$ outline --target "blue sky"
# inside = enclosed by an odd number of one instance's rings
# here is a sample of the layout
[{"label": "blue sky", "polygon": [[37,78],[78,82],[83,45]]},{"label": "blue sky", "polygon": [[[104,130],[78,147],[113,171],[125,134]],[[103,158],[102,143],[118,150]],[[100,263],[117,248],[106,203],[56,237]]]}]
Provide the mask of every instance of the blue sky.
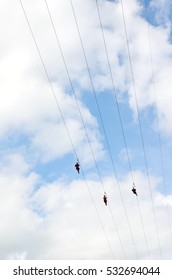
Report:
[{"label": "blue sky", "polygon": [[[0,86],[1,101],[0,108],[1,115],[0,122],[0,203],[1,207],[0,246],[0,259],[164,259],[172,259],[172,222],[171,151],[172,126],[171,101],[172,48],[171,43],[171,1],[147,1],[148,23],[147,21],[145,1],[130,0],[126,1],[115,1],[99,0],[97,9],[96,0],[47,1],[48,9],[45,1],[4,1],[0,5],[0,25],[2,37],[1,43]],[[78,175],[74,167],[78,156],[83,171]],[[108,198],[108,207],[104,206],[102,198],[105,190]],[[133,182],[137,186],[138,198],[131,191]],[[49,16],[48,8],[53,21],[55,33]],[[98,9],[102,25],[102,30],[98,14]]]}]

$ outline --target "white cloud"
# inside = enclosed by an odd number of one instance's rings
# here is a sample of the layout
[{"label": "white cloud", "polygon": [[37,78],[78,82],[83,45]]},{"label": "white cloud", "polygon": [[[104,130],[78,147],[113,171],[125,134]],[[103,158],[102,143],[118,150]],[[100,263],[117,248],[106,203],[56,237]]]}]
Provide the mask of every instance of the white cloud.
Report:
[{"label": "white cloud", "polygon": [[[40,110],[44,108],[47,103],[52,106],[51,96],[51,91],[45,88],[45,76],[37,55],[34,44],[24,18],[18,17],[13,17],[14,28],[13,32],[17,35],[18,40],[14,42],[13,37],[10,37],[8,42],[4,39],[5,45],[12,43],[11,48],[3,60],[1,71],[4,82],[1,86],[6,98],[3,105],[4,110],[8,108],[13,111],[10,107],[10,101],[17,104],[14,110],[24,111],[26,116],[30,113],[34,120],[35,114],[39,114]],[[126,21],[136,88],[140,108],[144,108],[155,103],[152,86],[152,75],[151,71],[147,24],[145,20],[140,17],[141,6],[134,0],[124,3]],[[99,3],[102,20],[105,31],[105,36],[116,88],[121,92],[128,89],[130,98],[130,105],[134,111],[135,105],[130,69],[128,63],[126,44],[121,12],[120,2],[114,3],[104,1]],[[95,4],[93,1],[82,2],[82,8],[77,0],[73,3],[90,68],[97,91],[112,89],[102,37]],[[50,7],[63,53],[73,82],[77,83],[84,90],[92,90],[91,87],[75,23],[70,5],[67,1],[63,1],[56,9],[56,3],[52,2]],[[70,84],[67,77],[63,63],[53,31],[47,14],[46,7],[39,2],[33,12],[31,3],[23,1],[37,41],[46,66],[53,81],[56,81],[57,91],[62,87],[66,88],[70,88]],[[164,95],[168,97],[165,99],[169,101],[170,91],[170,82],[171,64],[170,60],[171,46],[168,40],[169,34],[169,30],[164,28],[150,26],[151,41],[157,94],[160,115],[164,115],[168,126],[171,120],[171,116],[167,115],[165,108],[161,103],[165,100]],[[32,110],[28,107],[24,107],[27,102],[28,95],[32,106]],[[20,91],[27,88],[28,93],[21,96]],[[22,15],[22,11],[20,5],[16,13]],[[163,129],[171,131],[171,126]],[[163,87],[163,100],[160,96]],[[37,91],[38,97],[35,99],[35,91]],[[9,76],[11,82],[7,87]],[[49,91],[46,97],[44,91]],[[2,21],[6,20],[2,16]],[[8,110],[6,112],[9,118]],[[6,33],[3,32],[4,38]],[[19,118],[16,122],[20,122]]]},{"label": "white cloud", "polygon": [[[20,149],[14,153],[7,144],[8,155],[1,156],[0,185],[0,203],[1,207],[0,218],[2,222],[0,226],[0,259],[111,259],[111,254],[84,181],[80,180],[73,180],[67,177],[66,181],[59,178],[50,184],[31,170],[35,167],[27,163]],[[0,111],[0,132],[1,140],[8,140],[8,136],[16,137],[25,135],[29,143],[21,143],[28,148],[28,154],[45,163],[68,154],[72,152],[72,147],[37,53],[25,19],[18,1],[1,1],[0,18],[1,41],[0,90],[1,94]],[[41,1],[22,1],[25,7],[43,58],[52,82],[53,87],[71,137],[80,159],[83,168],[93,164],[93,159],[71,89],[46,10]],[[97,160],[104,159],[106,154],[104,150],[98,122],[96,118],[84,102],[86,91],[90,98],[92,91],[71,8],[68,1],[52,1],[50,7],[70,74],[92,147]],[[140,109],[146,109],[154,104],[154,99],[151,80],[152,80],[147,33],[147,23],[140,15],[141,7],[136,0],[125,1],[125,14],[136,88]],[[135,103],[125,41],[120,2],[100,1],[100,8],[110,60],[115,83],[119,96],[123,102],[128,102],[128,98],[124,100],[120,95],[129,97],[129,105],[135,113]],[[94,0],[82,1],[74,0],[73,2],[97,95],[103,90],[107,95],[112,88],[96,8]],[[171,97],[171,46],[169,42],[169,28],[150,26],[152,49],[157,95],[157,101],[160,119],[160,129],[171,134],[172,130],[171,123],[172,118],[170,105]],[[153,211],[146,176],[137,170],[134,174],[148,243],[152,258],[159,258],[156,229],[154,223]],[[136,257],[133,247],[125,213],[116,182],[113,177],[108,176],[103,179],[118,229],[128,258],[132,259]],[[170,195],[164,196],[158,189],[161,179],[150,176],[160,239],[164,258],[171,258],[169,230],[166,212],[167,203],[172,216],[172,199]],[[132,230],[140,258],[148,258],[142,229],[136,201],[131,191],[132,182],[129,175],[125,175],[120,182],[121,189]],[[99,181],[89,179],[88,183],[113,249],[117,258],[124,258],[123,254],[109,211],[103,204],[102,200],[103,190]],[[123,150],[121,156],[125,159]]]},{"label": "white cloud", "polygon": [[8,257],[9,260],[25,260],[26,258],[27,253],[26,252],[18,253],[15,252],[15,253],[10,254]]},{"label": "white cloud", "polygon": [[133,157],[133,156],[130,150],[125,151],[127,150],[126,149],[122,149],[119,154],[119,158],[122,163],[128,163],[128,157],[130,162],[131,161]]},{"label": "white cloud", "polygon": [[[72,146],[70,142],[56,102],[45,74],[40,63],[38,54],[32,41],[27,38],[31,36],[27,29],[23,27],[22,18],[14,16],[13,20],[16,27],[13,31],[21,38],[17,43],[13,41],[13,37],[8,39],[11,46],[2,58],[0,70],[1,80],[1,100],[0,111],[1,109],[0,131],[2,137],[16,132],[20,135],[26,134],[30,140],[30,151],[35,150],[39,151],[43,154],[40,157],[43,161],[50,160],[68,153],[72,151]],[[81,120],[80,115],[78,114],[74,98],[65,92],[66,84],[63,90],[57,80],[52,83],[56,97],[74,145],[76,147],[82,144],[84,150],[88,150]],[[99,158],[99,154],[103,154],[99,136],[97,122],[87,107],[83,105],[81,101],[78,100],[79,107],[87,130],[93,146],[97,147],[95,150],[95,156]],[[51,70],[49,63],[53,65],[51,59],[56,55],[51,53],[51,44],[47,43],[46,48],[46,53],[50,54],[48,60],[47,69]],[[61,72],[62,64],[57,65],[57,73]],[[43,26],[38,24],[39,33]],[[3,41],[4,45],[7,44],[6,40]],[[54,64],[54,71],[55,73],[56,64]],[[1,35],[5,37],[5,31]],[[23,24],[27,27],[25,20]],[[1,21],[5,20],[3,16]],[[23,14],[21,9],[20,14]],[[65,140],[61,141],[62,137]]]},{"label": "white cloud", "polygon": [[[134,77],[134,81],[138,105],[140,110],[149,108],[149,106],[155,106],[155,94],[158,108],[160,124],[160,128],[166,132],[171,134],[171,110],[169,110],[171,92],[170,94],[171,83],[171,53],[172,47],[169,38],[169,27],[157,26],[153,26],[149,23],[149,30],[151,45],[152,60],[153,62],[154,78],[152,75],[152,71],[149,40],[148,33],[148,25],[144,18],[139,17],[139,7],[135,11],[138,13],[128,13],[128,7],[126,2],[124,8],[126,26],[132,65]],[[125,74],[125,78],[130,98],[129,101],[132,110],[136,111],[135,96],[135,92],[133,86],[132,77],[128,57],[125,61],[125,66],[128,70]],[[131,1],[131,3],[136,3],[136,1]],[[126,44],[126,41],[122,41]],[[155,93],[154,91],[154,85],[155,87]],[[165,6],[163,2],[163,7]],[[153,84],[153,79],[155,83]]]},{"label": "white cloud", "polygon": [[[84,181],[80,180],[70,182],[69,184],[62,180],[55,181],[51,184],[43,183],[37,190],[33,192],[39,179],[35,174],[31,174],[24,178],[22,174],[11,175],[14,168],[10,167],[7,174],[0,173],[0,186],[1,194],[0,198],[1,208],[1,219],[0,242],[1,248],[0,259],[21,259],[25,258],[30,259],[110,259],[112,256],[102,229]],[[117,186],[113,177],[102,178],[108,197],[114,217],[127,258],[132,259],[136,257],[134,252],[129,229]],[[152,214],[152,208],[147,183],[147,179],[144,174],[137,172],[134,175],[136,179],[137,190],[139,195],[139,202],[148,243],[152,258],[159,258],[159,254],[157,242],[157,236],[154,224],[154,218]],[[129,176],[119,182],[122,194],[135,242],[140,258],[148,258],[144,237],[135,196],[131,193],[131,184]],[[120,259],[124,257],[118,237],[109,211],[102,201],[103,191],[100,183],[96,181],[88,180],[89,187],[114,253],[116,257]],[[169,245],[169,230],[163,201],[165,198],[157,191],[157,179],[151,176],[151,183],[155,206],[155,210],[157,217],[161,244],[164,258],[170,258],[171,251]],[[172,211],[170,201],[169,206],[170,216]],[[168,202],[172,198],[168,195]]]}]

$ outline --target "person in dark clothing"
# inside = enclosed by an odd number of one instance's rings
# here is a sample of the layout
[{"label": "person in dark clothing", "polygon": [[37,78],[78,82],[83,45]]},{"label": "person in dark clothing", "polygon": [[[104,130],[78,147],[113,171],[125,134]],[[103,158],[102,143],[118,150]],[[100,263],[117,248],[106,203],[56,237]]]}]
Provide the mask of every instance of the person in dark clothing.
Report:
[{"label": "person in dark clothing", "polygon": [[77,169],[78,175],[80,172],[80,166],[78,162],[75,164],[76,171]]},{"label": "person in dark clothing", "polygon": [[135,187],[133,185],[132,191],[134,194],[138,196],[137,192]]},{"label": "person in dark clothing", "polygon": [[107,197],[106,193],[104,193],[103,200],[106,206],[107,206]]}]

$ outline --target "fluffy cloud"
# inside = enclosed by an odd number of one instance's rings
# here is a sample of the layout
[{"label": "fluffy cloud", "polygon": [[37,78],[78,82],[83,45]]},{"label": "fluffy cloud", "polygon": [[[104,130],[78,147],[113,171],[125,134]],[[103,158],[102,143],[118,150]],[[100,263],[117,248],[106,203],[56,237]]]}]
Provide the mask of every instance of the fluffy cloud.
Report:
[{"label": "fluffy cloud", "polygon": [[[24,161],[19,155],[14,155],[9,159],[10,163],[8,171],[2,170],[0,176],[1,194],[0,198],[1,208],[1,222],[0,238],[1,248],[0,259],[19,259],[112,259],[111,252],[101,226],[91,198],[85,183],[82,179],[71,181],[69,184],[63,180],[54,181],[53,183],[40,182],[40,178],[35,173],[29,173],[27,168],[23,169],[20,163],[21,169],[14,173],[13,166],[16,161]],[[102,199],[103,192],[101,184],[98,181],[88,180],[88,185],[113,251],[116,258],[122,259],[126,257],[124,256],[116,229],[117,228],[127,259],[133,259],[137,257],[133,246],[130,232],[126,216],[116,181],[113,177],[105,177],[103,180],[115,223],[113,222],[111,214],[108,207],[104,206]],[[137,190],[139,194],[139,203],[147,241],[152,259],[160,258],[157,240],[157,235],[154,223],[154,218],[152,214],[152,206],[148,189],[146,176],[139,172],[134,173],[137,183]],[[135,196],[131,193],[131,183],[128,175],[119,182],[128,217],[139,258],[149,259],[140,219],[138,207]],[[165,202],[169,201],[169,214],[172,215],[172,196],[165,197],[157,191],[158,182],[156,178],[151,177],[151,183],[153,195],[161,246],[164,258],[170,258],[171,251],[169,245],[170,239],[167,215]],[[27,171],[28,175],[24,176]],[[40,183],[39,187],[35,187]]]},{"label": "fluffy cloud", "polygon": [[[29,113],[31,120],[35,119],[35,115],[41,119],[45,113],[45,118],[54,117],[55,109],[51,95],[51,90],[46,85],[47,81],[41,65],[32,39],[20,6],[19,5],[15,15],[13,15],[13,36],[6,38],[6,32],[2,32],[4,45],[1,47],[5,50],[6,45],[10,46],[3,57],[1,70],[2,80],[1,90],[5,99],[2,105],[7,116],[9,119],[8,109],[16,115],[16,121],[19,123],[26,118]],[[147,22],[140,16],[141,12],[141,7],[136,0],[132,0],[124,4],[124,9],[133,69],[138,101],[140,109],[154,105],[155,102],[152,81],[152,74],[150,62],[150,51],[148,41],[148,29]],[[116,90],[120,92],[129,91],[129,102],[132,109],[135,110],[135,101],[129,64],[128,59],[120,2],[113,3],[106,1],[100,1],[99,3],[103,26],[105,31],[105,37],[113,74]],[[74,1],[73,4],[90,69],[95,87],[97,92],[102,91],[112,90],[112,84],[110,78],[102,37],[100,26],[94,1],[85,1],[81,7],[79,1]],[[78,85],[76,89],[80,88],[79,92],[87,90],[92,91],[86,65],[84,59],[76,26],[69,2],[65,1],[56,8],[56,3],[52,1],[50,8],[65,60],[73,83]],[[23,1],[26,10],[39,47],[50,77],[55,84],[55,89],[57,96],[60,89],[66,96],[66,89],[71,90],[62,59],[45,6],[38,3],[33,11],[31,2]],[[157,96],[158,107],[161,121],[161,125],[167,132],[171,131],[169,110],[165,110],[170,98],[171,46],[169,43],[169,33],[168,28],[163,28],[150,25],[150,31]],[[17,111],[23,113],[19,120]],[[2,15],[2,26],[6,21]],[[164,117],[167,125],[165,126],[163,122]],[[8,127],[5,122],[3,122],[4,127]],[[17,38],[14,42],[14,33]],[[9,10],[9,17],[12,15]],[[7,26],[7,30],[12,27]],[[161,95],[162,90],[165,94]],[[10,83],[6,82],[10,79]]]},{"label": "fluffy cloud", "polygon": [[[0,86],[1,97],[0,110],[0,136],[4,149],[1,153],[0,170],[0,203],[1,207],[0,244],[0,259],[110,259],[112,256],[86,185],[83,179],[74,179],[67,175],[64,180],[60,176],[50,183],[46,182],[45,174],[38,175],[34,168],[35,160],[46,164],[58,158],[58,164],[73,151],[65,126],[37,52],[23,13],[19,1],[1,1],[0,18],[1,43]],[[24,5],[55,94],[71,138],[75,147],[83,169],[93,164],[93,159],[76,102],[50,22],[44,1],[22,1]],[[90,190],[116,258],[124,258],[119,238],[120,236],[127,258],[132,259],[136,258],[128,222],[129,221],[139,258],[149,258],[137,203],[131,191],[132,181],[125,169],[119,183],[123,199],[128,215],[127,219],[116,179],[106,171],[107,177],[102,177],[119,234],[118,235],[109,210],[102,202],[103,188],[94,173],[86,174]],[[95,113],[92,88],[86,66],[71,7],[69,1],[51,1],[50,8],[60,43],[74,89],[76,97],[96,159],[106,159],[97,113]],[[120,1],[98,1],[115,85],[120,102],[125,102],[131,109],[134,114],[136,111],[132,80],[128,58]],[[148,39],[148,24],[142,16],[142,6],[135,0],[124,2],[124,8],[136,90],[140,111],[155,107]],[[100,97],[102,92],[107,96],[113,91],[95,1],[86,1],[72,0],[97,96]],[[160,129],[171,135],[171,76],[171,45],[169,41],[169,26],[154,26],[149,23],[160,125]],[[172,229],[168,222],[168,214],[172,216],[172,197],[161,193],[161,178],[149,174],[163,258],[171,258],[170,241]],[[147,177],[139,170],[134,172],[138,194],[138,199],[151,258],[160,259],[157,235]],[[120,156],[125,164],[126,156],[122,147]],[[133,150],[128,147],[133,161]],[[34,158],[32,162],[25,160],[29,157]],[[109,125],[114,131],[113,120]]]},{"label": "fluffy cloud", "polygon": [[[50,160],[65,154],[71,152],[72,148],[64,123],[64,120],[72,140],[75,147],[82,145],[83,149],[87,153],[89,153],[89,147],[88,147],[82,121],[77,109],[76,100],[70,94],[71,89],[67,90],[70,87],[58,82],[65,79],[60,76],[61,69],[63,69],[62,62],[58,65],[58,56],[56,56],[56,43],[52,52],[51,48],[51,43],[43,44],[44,47],[42,48],[41,40],[38,35],[38,46],[40,43],[40,50],[47,68],[49,77],[50,78],[56,99],[54,97],[50,85],[44,72],[34,45],[25,21],[24,17],[18,17],[18,13],[23,16],[20,5],[17,11],[13,16],[13,31],[17,38],[14,42],[14,35],[6,39],[6,31],[10,31],[11,25],[7,26],[7,30],[2,32],[3,42],[2,47],[5,53],[1,60],[0,74],[1,76],[1,90],[2,94],[0,107],[1,111],[0,131],[2,138],[11,135],[26,135],[30,143],[30,151],[40,151],[39,156],[44,161]],[[96,120],[87,107],[81,101],[77,100],[91,144],[95,147],[95,156],[100,158],[103,154],[98,131],[98,126]],[[33,22],[38,25],[33,27],[35,34],[39,30],[39,34],[43,34],[42,29],[42,23]],[[6,20],[2,15],[2,26]],[[52,63],[55,57],[57,57],[57,63]],[[5,50],[6,45],[10,46]],[[73,56],[69,52],[69,57]],[[80,65],[79,61],[75,65]],[[6,10],[8,7],[4,5]],[[49,34],[48,29],[46,34]],[[79,72],[81,69],[77,69]]]}]

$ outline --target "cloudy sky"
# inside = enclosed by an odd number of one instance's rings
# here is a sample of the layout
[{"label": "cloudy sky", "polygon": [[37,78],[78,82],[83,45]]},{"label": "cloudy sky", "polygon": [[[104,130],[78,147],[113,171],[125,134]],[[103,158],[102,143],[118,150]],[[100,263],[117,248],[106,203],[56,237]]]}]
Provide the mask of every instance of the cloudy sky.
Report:
[{"label": "cloudy sky", "polygon": [[[53,0],[0,0],[0,98],[0,259],[168,259],[172,259],[172,175],[171,171],[172,161],[172,116],[171,103],[172,73],[172,24],[171,20],[172,4],[170,0],[65,0],[61,1]],[[78,158],[82,171],[77,175],[74,165]],[[134,195],[131,190],[134,182],[139,196]],[[108,207],[103,202],[104,191],[108,198]]]}]

